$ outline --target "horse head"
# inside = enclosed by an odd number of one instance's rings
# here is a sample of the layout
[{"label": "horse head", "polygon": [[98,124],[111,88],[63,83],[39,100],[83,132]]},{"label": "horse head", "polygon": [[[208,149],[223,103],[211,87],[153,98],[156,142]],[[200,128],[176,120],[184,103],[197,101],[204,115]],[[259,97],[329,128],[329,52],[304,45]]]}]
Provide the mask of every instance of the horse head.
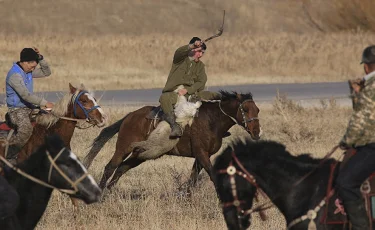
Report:
[{"label": "horse head", "polygon": [[49,170],[48,173],[47,183],[66,193],[71,196],[82,200],[88,204],[96,202],[101,198],[101,191],[96,182],[79,160],[75,154],[65,147],[63,142],[58,135],[54,135],[50,136],[46,136],[45,145],[42,149],[47,154],[48,158],[44,163],[46,168]]},{"label": "horse head", "polygon": [[95,98],[82,86],[82,89],[78,89],[69,84],[70,92],[73,96],[72,97],[71,103],[73,107],[73,114],[75,118],[80,119],[85,119],[90,123],[99,127],[103,127],[106,123],[107,119],[107,116],[98,104]]},{"label": "horse head", "polygon": [[[223,108],[222,109],[225,114],[229,114],[233,113],[234,116],[231,118],[238,124],[245,128],[246,131],[251,135],[252,139],[256,140],[260,139],[260,135],[261,133],[259,120],[258,115],[260,111],[254,101],[251,93],[243,94],[239,94],[235,92],[229,93],[225,91],[221,91]],[[226,111],[229,109],[224,108],[225,101],[227,101],[229,105],[228,107],[235,108],[234,111]],[[232,112],[236,112],[235,114]]]},{"label": "horse head", "polygon": [[232,157],[233,150],[231,147],[227,147],[217,159],[214,166],[216,190],[222,204],[222,210],[228,229],[233,230],[238,230],[247,229],[251,224],[251,212],[246,210],[251,210],[253,203],[253,199],[256,195],[256,188],[248,180],[240,170],[237,170],[237,166]]}]

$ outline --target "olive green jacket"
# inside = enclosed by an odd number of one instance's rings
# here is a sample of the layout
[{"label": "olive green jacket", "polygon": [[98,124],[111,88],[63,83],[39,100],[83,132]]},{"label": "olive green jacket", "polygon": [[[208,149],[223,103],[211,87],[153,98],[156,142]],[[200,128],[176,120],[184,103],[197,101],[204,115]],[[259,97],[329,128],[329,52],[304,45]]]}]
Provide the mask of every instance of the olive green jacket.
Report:
[{"label": "olive green jacket", "polygon": [[169,74],[167,81],[163,90],[163,92],[171,92],[175,90],[179,85],[184,85],[188,92],[188,94],[193,94],[203,90],[207,81],[207,76],[205,72],[205,65],[200,61],[196,62],[188,57],[188,55],[191,50],[188,44],[177,49],[174,55],[172,67]]}]

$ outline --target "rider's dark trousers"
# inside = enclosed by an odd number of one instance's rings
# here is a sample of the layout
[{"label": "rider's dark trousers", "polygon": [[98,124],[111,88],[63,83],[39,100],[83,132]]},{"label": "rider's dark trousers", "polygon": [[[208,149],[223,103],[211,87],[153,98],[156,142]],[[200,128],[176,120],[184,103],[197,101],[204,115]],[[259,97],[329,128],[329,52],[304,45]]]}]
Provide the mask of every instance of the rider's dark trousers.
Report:
[{"label": "rider's dark trousers", "polygon": [[371,174],[375,172],[375,143],[371,143],[364,146],[358,147],[356,149],[357,153],[353,155],[343,167],[340,171],[336,183],[336,188],[340,197],[345,204],[345,201],[356,201],[363,198],[362,197],[360,190],[361,185]]},{"label": "rider's dark trousers", "polygon": [[14,188],[10,186],[6,180],[5,180],[3,176],[0,175],[0,220],[9,216],[13,215],[19,203],[19,198],[18,194]]}]

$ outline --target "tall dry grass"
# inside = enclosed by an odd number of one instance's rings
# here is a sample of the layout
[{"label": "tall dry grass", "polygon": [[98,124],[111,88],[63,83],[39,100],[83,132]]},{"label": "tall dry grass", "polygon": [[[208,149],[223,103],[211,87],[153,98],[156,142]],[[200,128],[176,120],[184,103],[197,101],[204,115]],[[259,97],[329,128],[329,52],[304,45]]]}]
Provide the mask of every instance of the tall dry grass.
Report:
[{"label": "tall dry grass", "polygon": [[[45,56],[52,69],[52,76],[45,79],[36,79],[34,84],[37,91],[66,90],[68,82],[77,83],[84,83],[94,89],[100,90],[146,88],[164,87],[171,65],[171,59],[176,48],[187,43],[190,38],[185,36],[171,36],[163,34],[152,34],[136,36],[112,35],[97,37],[80,37],[58,36],[51,35],[43,37],[25,37],[14,35],[0,35],[0,73],[0,80],[4,81],[6,74],[13,62],[19,58],[19,51],[26,46],[37,46]],[[319,82],[338,81],[344,81],[362,74],[363,70],[359,64],[362,51],[365,46],[373,43],[374,34],[365,32],[355,33],[333,33],[327,34],[317,33],[296,35],[284,33],[270,36],[266,35],[253,36],[249,34],[245,35],[231,35],[225,34],[209,43],[207,51],[202,60],[206,65],[208,80],[207,86],[253,83]]]},{"label": "tall dry grass", "polygon": [[223,36],[208,43],[208,52],[203,59],[206,64],[209,78],[207,86],[252,83],[277,83],[296,82],[341,81],[361,74],[362,68],[358,65],[363,47],[374,43],[373,25],[375,26],[373,12],[375,2],[371,0],[306,0],[302,1],[288,0],[238,0],[230,1],[208,0],[204,2],[196,0],[130,1],[74,1],[50,0],[29,1],[0,0],[0,29],[0,80],[3,80],[13,61],[17,61],[20,50],[24,47],[37,46],[51,64],[53,74],[50,79],[36,80],[35,88],[39,91],[52,90],[65,90],[67,82],[83,82],[95,89],[122,89],[163,87],[169,71],[173,54],[176,48],[187,43],[192,36],[208,37],[214,33],[221,23],[223,9],[227,10]]},{"label": "tall dry grass", "polygon": [[[72,207],[68,198],[58,192],[54,193],[46,212],[37,229],[93,229],[179,229],[183,230],[200,229],[226,229],[225,224],[213,186],[205,171],[201,174],[197,187],[193,189],[193,193],[191,198],[186,197],[179,189],[183,183],[187,181],[193,163],[193,159],[165,156],[160,159],[149,161],[130,171],[122,178],[112,192],[105,191],[103,202],[87,206],[81,204],[81,213],[78,219],[73,218]],[[310,108],[305,108],[281,95],[274,101],[272,107],[261,105],[260,119],[264,134],[263,139],[269,139],[278,141],[286,145],[287,149],[294,154],[310,153],[315,157],[321,157],[332,148],[334,144],[338,142],[344,133],[351,110],[337,106],[333,101],[322,101],[320,105]],[[72,150],[82,158],[86,153],[91,142],[98,134],[100,130],[96,128],[88,130],[77,130],[72,140]],[[260,230],[267,229],[274,230],[282,228],[285,224],[279,212],[274,208],[267,211],[269,220],[261,222],[257,213],[253,217],[253,229]],[[113,155],[116,137],[106,145],[95,160],[90,170],[96,180],[100,179],[104,167]],[[127,113],[138,107],[132,107],[122,108],[108,107],[104,110],[111,115],[110,123],[115,122]],[[236,136],[247,135],[240,127],[234,127],[229,131]],[[227,137],[224,141],[224,146],[230,141]]]}]

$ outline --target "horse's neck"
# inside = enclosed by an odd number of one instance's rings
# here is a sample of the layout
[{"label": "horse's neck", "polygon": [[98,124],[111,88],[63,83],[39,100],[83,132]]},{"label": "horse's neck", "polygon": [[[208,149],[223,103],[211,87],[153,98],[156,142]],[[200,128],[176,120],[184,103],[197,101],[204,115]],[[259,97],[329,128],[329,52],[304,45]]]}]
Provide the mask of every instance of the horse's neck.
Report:
[{"label": "horse's neck", "polygon": [[54,126],[50,128],[53,133],[57,133],[61,138],[63,140],[64,144],[70,148],[70,142],[74,133],[75,128],[77,124],[77,122],[76,121],[72,121],[61,119],[54,125]]},{"label": "horse's neck", "polygon": [[[20,203],[16,214],[24,230],[25,229],[34,229],[36,225],[42,216],[47,206],[53,190],[51,189],[33,182],[25,177],[20,175],[14,175],[14,180],[12,184],[14,185],[20,197]],[[31,161],[29,160],[23,164],[25,164],[23,171],[32,176],[42,180],[46,182],[48,171],[43,165],[44,159],[38,156],[31,156],[38,159]]]},{"label": "horse's neck", "polygon": [[[68,120],[61,118],[54,126],[50,128],[55,133],[59,134],[63,141],[66,146],[70,147],[70,142],[74,132],[77,122],[76,121]],[[70,118],[74,118],[73,108],[71,104],[70,104],[68,108],[67,112],[65,115],[65,117]]]},{"label": "horse's neck", "polygon": [[[328,184],[329,170],[327,172],[327,167],[322,168],[321,171],[317,170],[302,182],[299,184],[299,180],[313,169],[313,167],[306,167],[312,169],[300,169],[297,165],[294,167],[282,168],[283,164],[282,162],[276,162],[272,165],[269,165],[270,161],[266,162],[258,162],[258,165],[268,165],[267,168],[261,167],[249,167],[250,173],[254,174],[258,184],[284,216],[287,222],[293,221],[294,219],[306,214],[307,211],[316,207],[326,195],[326,189]],[[295,173],[291,171],[295,169]]]},{"label": "horse's neck", "polygon": [[20,204],[17,213],[17,217],[22,225],[23,229],[34,229],[45,211],[49,202],[53,189],[45,187],[41,185],[34,183],[30,183],[26,190],[23,191],[23,195],[20,195]]},{"label": "horse's neck", "polygon": [[230,116],[235,119],[237,108],[235,108],[229,102],[220,104],[222,102],[219,102],[215,107],[216,113],[218,114],[217,121],[216,119],[212,119],[210,120],[214,122],[213,127],[216,127],[218,134],[224,135],[232,126],[236,124],[229,116]]}]

